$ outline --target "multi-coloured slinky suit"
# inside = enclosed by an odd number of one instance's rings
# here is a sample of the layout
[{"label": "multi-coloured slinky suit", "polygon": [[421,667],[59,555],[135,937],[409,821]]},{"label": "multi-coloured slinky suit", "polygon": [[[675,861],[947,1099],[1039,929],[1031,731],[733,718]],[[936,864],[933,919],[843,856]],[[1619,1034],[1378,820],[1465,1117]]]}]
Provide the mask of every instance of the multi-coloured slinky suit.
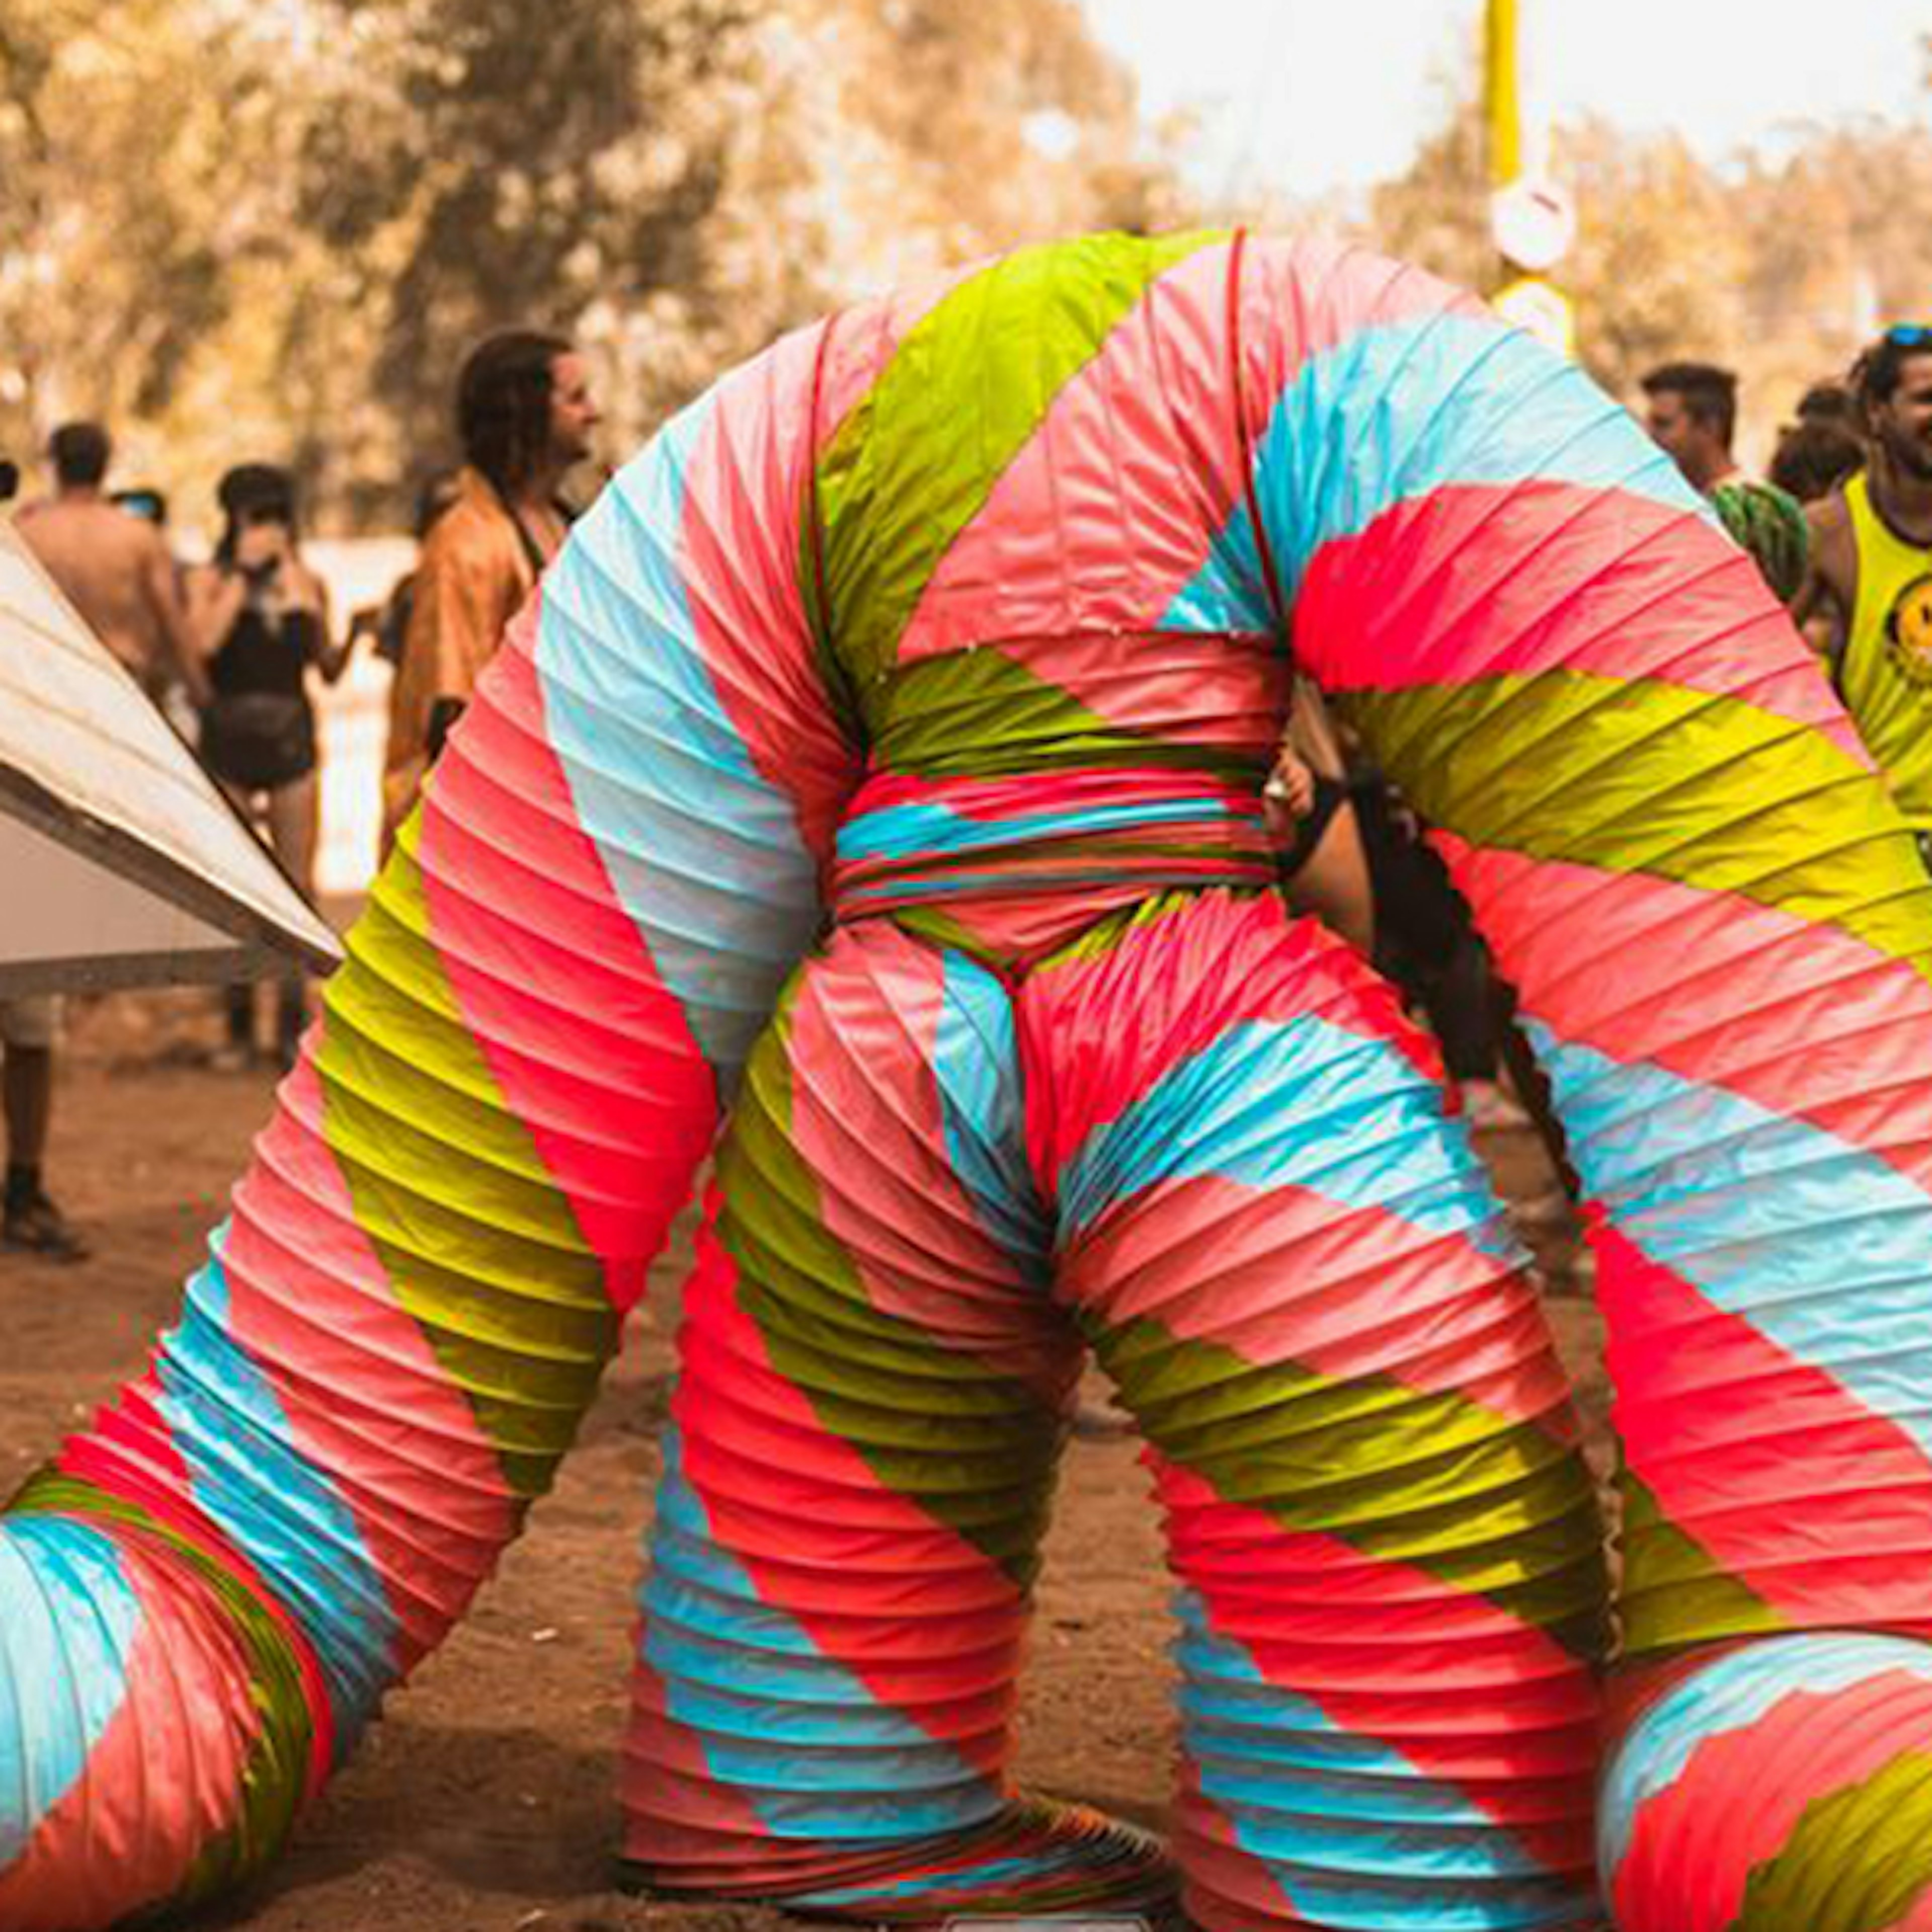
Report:
[{"label": "multi-coloured slinky suit", "polygon": [[[17,1497],[0,1540],[0,1926],[74,1929],[208,1894],[264,1862],[394,1684],[444,1635],[552,1474],[664,1233],[721,1125],[651,1550],[623,1779],[626,1858],[643,1882],[874,1921],[1180,1905],[1201,1926],[1882,1932],[1932,1926],[1932,892],[1848,724],[1749,562],[1630,422],[1576,371],[1438,283],[1359,252],[1203,234],[1029,250],[788,338],[680,416],[603,494],[519,623],[374,895],[224,1226],[146,1373]],[[1432,1051],[1364,962],[1271,893],[1258,794],[1282,724],[1292,651],[1430,819],[1527,1016],[1588,1192],[1624,1455],[1618,1670],[1592,1484],[1523,1259],[1442,1098]],[[1012,1791],[1004,1773],[1029,1589],[1076,1371],[1090,1347],[1144,1431],[1178,1580],[1183,1754],[1172,1846]]]}]

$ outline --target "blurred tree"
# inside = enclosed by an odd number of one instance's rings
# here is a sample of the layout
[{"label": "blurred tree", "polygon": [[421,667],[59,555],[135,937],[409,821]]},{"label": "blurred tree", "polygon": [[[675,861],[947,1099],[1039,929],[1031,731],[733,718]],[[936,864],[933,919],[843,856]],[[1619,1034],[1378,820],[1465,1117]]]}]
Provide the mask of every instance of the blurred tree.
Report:
[{"label": "blurred tree", "polygon": [[[258,243],[262,202],[273,196],[274,74],[246,34],[233,32],[236,10],[225,0],[129,0],[110,10],[65,0],[0,0],[0,436],[26,445],[56,417],[86,412],[118,424],[160,423],[190,360],[230,315],[230,273]],[[129,452],[138,464],[154,453],[137,430]]]}]

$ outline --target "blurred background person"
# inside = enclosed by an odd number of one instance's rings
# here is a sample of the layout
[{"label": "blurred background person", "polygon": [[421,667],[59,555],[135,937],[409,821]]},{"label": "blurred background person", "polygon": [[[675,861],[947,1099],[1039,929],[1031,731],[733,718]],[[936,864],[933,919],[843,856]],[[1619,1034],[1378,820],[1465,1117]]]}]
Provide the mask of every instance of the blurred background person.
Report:
[{"label": "blurred background person", "polygon": [[[333,683],[345,669],[350,646],[332,641],[326,588],[299,555],[294,482],[283,468],[250,463],[228,470],[217,492],[226,522],[212,562],[188,573],[189,620],[212,692],[202,718],[200,750],[203,761],[239,811],[262,828],[289,878],[312,901],[320,823],[316,726],[306,677],[311,668]],[[230,988],[228,1044],[219,1064],[244,1066],[255,1059],[253,987]],[[305,1016],[305,988],[298,977],[280,984],[274,1052],[283,1067],[291,1066]]]},{"label": "blurred background person", "polygon": [[[414,566],[395,580],[382,603],[356,610],[350,622],[351,640],[368,638],[376,656],[394,670],[400,667],[414,602],[418,568]],[[457,501],[459,478],[455,472],[439,472],[424,482],[417,494],[412,531],[419,560],[422,547],[437,521]]]},{"label": "blurred background person", "polygon": [[46,1190],[43,1169],[52,1116],[56,1050],[60,1023],[60,1003],[56,995],[0,999],[0,1101],[3,1101],[6,1162],[3,1216],[0,1216],[0,1245],[45,1258],[71,1262],[86,1259],[88,1250]]},{"label": "blurred background person", "polygon": [[184,618],[176,564],[165,539],[152,522],[115,505],[104,491],[112,442],[99,424],[75,422],[56,429],[48,446],[56,484],[52,497],[20,508],[16,526],[39,560],[92,629],[152,698],[158,700],[177,677],[198,698],[205,688]]},{"label": "blurred background person", "polygon": [[1852,374],[1868,460],[1864,468],[1807,508],[1812,535],[1812,566],[1796,614],[1820,632],[1835,686],[1918,837],[1921,854],[1932,871],[1932,325],[1895,326],[1862,354]]},{"label": "blurred background person", "polygon": [[558,493],[567,472],[590,454],[590,436],[599,420],[583,361],[562,338],[520,330],[489,338],[466,358],[458,383],[457,423],[464,458],[453,502],[430,528],[415,574],[409,623],[392,695],[384,782],[383,854],[415,801],[424,776],[513,616],[562,543],[571,514]]},{"label": "blurred background person", "polygon": [[1654,441],[1670,455],[1690,487],[1706,495],[1720,484],[1742,479],[1742,473],[1732,452],[1737,411],[1737,378],[1732,371],[1710,363],[1679,360],[1659,365],[1643,375],[1640,385],[1646,399],[1644,424]]}]

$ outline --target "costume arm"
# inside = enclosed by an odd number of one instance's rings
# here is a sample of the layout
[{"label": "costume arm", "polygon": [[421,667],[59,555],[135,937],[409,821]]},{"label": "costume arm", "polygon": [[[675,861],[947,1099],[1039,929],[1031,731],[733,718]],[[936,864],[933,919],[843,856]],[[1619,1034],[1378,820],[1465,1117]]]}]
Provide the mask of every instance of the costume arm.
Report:
[{"label": "costume arm", "polygon": [[204,1897],[260,1864],[392,1686],[444,1635],[554,1474],[701,1157],[748,1046],[818,920],[818,871],[853,766],[814,671],[796,568],[812,340],[782,343],[669,424],[583,520],[491,666],[381,878],[184,1310],[139,1378],[20,1496],[0,1531],[0,1694],[20,1748],[0,1750],[0,1922],[22,1931],[103,1925],[136,1909]]},{"label": "costume arm", "polygon": [[1626,1642],[1637,1654],[1697,1639],[1844,1624],[1932,1629],[1932,1589],[1905,1552],[1932,1540],[1932,1456],[1921,1444],[1927,1361],[1918,1312],[1932,1243],[1932,892],[1880,780],[1784,610],[1636,425],[1570,364],[1429,278],[1360,254],[1256,249],[1244,292],[1257,502],[1303,663],[1425,816],[1521,1006],[1586,1189],[1624,1450]]}]

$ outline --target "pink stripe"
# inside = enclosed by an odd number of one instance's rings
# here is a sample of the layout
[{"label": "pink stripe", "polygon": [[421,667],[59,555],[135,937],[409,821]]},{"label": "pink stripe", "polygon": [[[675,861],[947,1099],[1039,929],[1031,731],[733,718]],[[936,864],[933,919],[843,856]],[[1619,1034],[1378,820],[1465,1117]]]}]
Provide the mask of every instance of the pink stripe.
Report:
[{"label": "pink stripe", "polygon": [[[640,1651],[634,1662],[632,1685],[632,1716],[620,1768],[619,1795],[625,1814],[624,1856],[667,1867],[716,1861],[736,1850],[741,1857],[770,1835],[748,1791],[713,1776],[698,1735],[670,1716],[663,1678]],[[673,1808],[679,1813],[702,1812],[705,1822],[695,1827],[665,1815]],[[674,1786],[683,1794],[683,1804],[667,1807],[668,1788]]]},{"label": "pink stripe", "polygon": [[[1466,844],[1446,836],[1438,838],[1460,890],[1482,909],[1485,926],[1508,937],[1507,969],[1528,1012],[1561,1036],[1628,1064],[1649,1063],[1832,1133],[1932,1192],[1932,1090],[1922,1076],[1932,1062],[1932,987],[1913,963],[1880,954],[1838,928],[1808,922],[1736,895],[1707,891],[1643,874],[1615,872]],[[1574,944],[1577,932],[1592,935],[1587,949]]]},{"label": "pink stripe", "polygon": [[[1195,576],[1242,489],[1241,450],[1234,430],[1226,314],[1230,248],[1223,242],[1201,248],[1154,280],[1085,364],[1053,397],[1036,432],[1000,475],[981,508],[931,575],[898,646],[901,663],[951,654],[980,641],[1014,638],[1055,638],[1086,630],[1152,630],[1180,590]],[[1083,703],[1104,704],[1111,693],[1054,652],[1051,677]],[[1144,648],[1150,659],[1176,646],[1164,638]]]},{"label": "pink stripe", "polygon": [[1124,932],[1105,952],[1054,963],[1028,980],[1018,1000],[1030,1157],[1043,1193],[1051,1199],[1062,1166],[1097,1128],[1120,1117],[1180,1064],[1243,1023],[1294,1022],[1313,1016],[1388,1045],[1425,1078],[1440,1082],[1440,1063],[1432,1042],[1402,1016],[1394,994],[1360,957],[1312,919],[1294,919],[1275,893],[1254,898],[1210,892],[1170,914]]},{"label": "pink stripe", "polygon": [[812,631],[801,589],[812,562],[800,541],[813,454],[808,429],[817,332],[790,335],[718,384],[684,476],[677,560],[700,656],[712,687],[759,772],[794,805],[804,845],[821,862],[829,857],[838,822],[857,776],[857,760],[841,732],[814,663]]},{"label": "pink stripe", "polygon": [[[1285,1363],[1339,1379],[1378,1376],[1422,1394],[1457,1394],[1510,1423],[1534,1423],[1564,1442],[1576,1437],[1568,1378],[1557,1360],[1539,1302],[1521,1269],[1508,1268],[1458,1237],[1425,1232],[1381,1209],[1344,1208],[1316,1190],[1283,1185],[1262,1191],[1210,1174],[1166,1183],[1136,1197],[1132,1213],[1109,1217],[1064,1258],[1057,1292],[1075,1308],[1102,1313],[1110,1326],[1142,1318],[1156,1322],[1178,1340],[1222,1346],[1256,1365]],[[1190,1258],[1211,1253],[1212,1269],[1204,1275]]]},{"label": "pink stripe", "polygon": [[792,1140],[817,1180],[820,1219],[851,1260],[873,1307],[908,1323],[932,1342],[1024,1382],[1055,1408],[1067,1400],[1076,1370],[1064,1336],[1015,1259],[991,1239],[951,1162],[934,1065],[946,972],[943,956],[887,926],[848,928],[803,977],[789,1015]]},{"label": "pink stripe", "polygon": [[[1627,1466],[1654,1494],[1663,1516],[1792,1624],[1925,1628],[1929,1622],[1922,1570],[1932,1557],[1932,1466],[1901,1428],[1867,1409],[1825,1372],[1799,1362],[1741,1318],[1715,1308],[1699,1291],[1610,1227],[1593,1230],[1618,1428]],[[1726,1396],[1748,1389],[1748,1404]]]},{"label": "pink stripe", "polygon": [[0,1876],[0,1922],[13,1932],[70,1932],[76,1926],[105,1926],[172,1894],[188,1880],[198,1856],[238,1820],[248,1754],[260,1732],[247,1660],[232,1626],[190,1576],[123,1551],[122,1574],[142,1603],[142,1617],[122,1666],[124,1698],[90,1753],[84,1775],[48,1810],[20,1855]]},{"label": "pink stripe", "polygon": [[1252,1928],[1300,1924],[1297,1904],[1276,1870],[1241,1847],[1236,1826],[1227,1812],[1201,1790],[1198,1765],[1184,1755],[1178,1765],[1174,1807],[1178,1858],[1184,1876],[1181,1903],[1190,1922],[1213,1932],[1250,1932]]},{"label": "pink stripe", "polygon": [[1750,559],[1694,514],[1625,492],[1538,481],[1449,487],[1393,506],[1360,534],[1332,539],[1312,559],[1298,596],[1294,642],[1304,668],[1326,690],[1402,691],[1562,670],[1626,681],[1647,680],[1726,698],[1822,733],[1862,771],[1871,770],[1870,757],[1785,612],[1769,596]]},{"label": "pink stripe", "polygon": [[[466,1024],[499,1087],[568,1204],[587,1244],[604,1262],[612,1306],[627,1309],[643,1292],[647,1268],[683,1200],[717,1118],[716,1085],[677,1000],[662,982],[638,928],[620,903],[596,845],[578,824],[566,778],[543,732],[542,692],[532,656],[541,614],[536,599],[518,618],[496,664],[488,693],[440,764],[422,816],[419,862],[434,943]],[[492,848],[465,828],[488,825],[506,849]],[[511,850],[541,860],[540,871]]]},{"label": "pink stripe", "polygon": [[1888,1671],[1828,1694],[1794,1688],[1765,1714],[1700,1742],[1678,1777],[1638,1804],[1628,1851],[1610,1881],[1618,1915],[1642,1924],[1667,1901],[1682,1932],[1724,1932],[1737,1922],[1754,1870],[1777,1857],[1808,1808],[1876,1774],[1904,1755],[1922,1751],[1932,1733],[1932,1687],[1904,1672]]},{"label": "pink stripe", "polygon": [[1282,392],[1307,362],[1366,331],[1436,314],[1462,315],[1494,320],[1492,312],[1478,298],[1414,268],[1394,262],[1348,243],[1250,236],[1244,244],[1239,304],[1242,359],[1240,398],[1250,447],[1260,442]]}]

